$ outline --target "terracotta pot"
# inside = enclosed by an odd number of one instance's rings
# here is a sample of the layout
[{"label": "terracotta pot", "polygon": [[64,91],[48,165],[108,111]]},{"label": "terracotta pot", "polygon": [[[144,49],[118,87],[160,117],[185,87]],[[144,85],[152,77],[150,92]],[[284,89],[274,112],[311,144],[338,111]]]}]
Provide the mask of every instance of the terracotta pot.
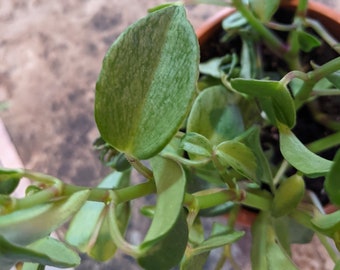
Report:
[{"label": "terracotta pot", "polygon": [[[336,38],[340,41],[340,33],[339,29],[340,25],[340,14],[328,7],[323,4],[311,1],[309,1],[308,8],[308,17],[316,19]],[[223,19],[235,12],[235,9],[231,8],[225,8],[218,13],[214,16],[207,20],[196,32],[198,39],[200,45],[201,51],[204,51],[206,46],[217,33],[222,30],[221,24]],[[249,227],[253,222],[256,217],[256,213],[249,210],[243,208],[240,212],[237,219],[238,224],[244,226]],[[281,2],[281,8],[294,11],[297,5],[298,1],[296,0],[286,0]],[[332,205],[327,205],[323,208],[327,214],[333,212],[338,209]]]}]

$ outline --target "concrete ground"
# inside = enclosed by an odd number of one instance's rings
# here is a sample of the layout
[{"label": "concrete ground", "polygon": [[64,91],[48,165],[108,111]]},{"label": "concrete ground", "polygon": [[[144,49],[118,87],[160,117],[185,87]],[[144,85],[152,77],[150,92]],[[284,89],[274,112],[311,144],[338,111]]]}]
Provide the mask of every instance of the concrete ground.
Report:
[{"label": "concrete ground", "polygon": [[[9,109],[0,112],[1,117],[25,167],[57,176],[63,180],[81,185],[95,185],[105,173],[106,169],[102,167],[91,147],[93,140],[98,136],[93,117],[94,88],[104,54],[116,37],[131,23],[145,15],[148,8],[164,2],[160,0],[131,0],[127,1],[115,0],[74,0],[70,1],[16,0],[0,0],[0,101],[6,101]],[[118,258],[107,263],[100,265],[84,257],[83,265],[77,268],[82,270],[89,269],[138,269],[127,256],[119,254]],[[312,245],[310,249],[305,249],[299,253],[298,260],[303,261],[304,269],[330,269],[319,250]],[[204,5],[199,7],[188,7],[188,15],[194,27],[198,27],[203,21],[222,8]],[[248,249],[247,237],[239,246],[235,247],[235,252],[246,268],[247,262],[241,258]],[[138,221],[133,223],[132,242],[143,239],[138,226],[146,226]],[[336,8],[336,0],[327,2]]]}]

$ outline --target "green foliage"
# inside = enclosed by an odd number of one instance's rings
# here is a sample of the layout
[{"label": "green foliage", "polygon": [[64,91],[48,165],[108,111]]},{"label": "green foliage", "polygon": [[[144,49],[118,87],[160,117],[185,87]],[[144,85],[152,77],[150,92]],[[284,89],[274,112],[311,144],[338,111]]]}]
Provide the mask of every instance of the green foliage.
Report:
[{"label": "green foliage", "polygon": [[252,234],[253,238],[251,251],[252,265],[252,269],[256,270],[277,269],[287,269],[294,270],[298,269],[291,260],[289,256],[280,243],[276,235],[269,213],[265,212],[261,212],[256,219],[252,227]]},{"label": "green foliage", "polygon": [[263,0],[252,0],[248,2],[250,2],[250,6],[254,12],[259,18],[262,22],[267,22],[271,20],[274,13],[278,10],[280,3],[280,1],[278,0],[269,1]]},{"label": "green foliage", "polygon": [[325,189],[332,203],[338,206],[340,205],[340,183],[339,179],[340,171],[340,151],[338,151],[334,159],[334,162],[329,172],[326,177],[325,185]]},{"label": "green foliage", "polygon": [[236,170],[239,173],[247,178],[252,180],[256,179],[256,160],[254,155],[250,149],[242,143],[235,141],[226,141],[219,144],[216,148],[216,155],[220,161],[223,166],[227,167],[229,166]]},{"label": "green foliage", "polygon": [[[216,269],[227,259],[234,265],[230,246],[245,234],[235,229],[239,213],[245,205],[258,213],[251,227],[252,239],[251,258],[252,270],[297,269],[291,259],[291,243],[308,243],[314,234],[320,238],[339,269],[339,259],[324,237],[331,237],[339,250],[340,244],[340,211],[325,215],[321,213],[319,202],[306,188],[304,178],[326,177],[324,187],[332,203],[340,205],[339,194],[340,154],[326,159],[318,153],[333,147],[340,147],[340,126],[317,104],[319,96],[339,96],[340,56],[322,65],[313,62],[314,49],[329,42],[336,51],[335,39],[305,16],[308,1],[301,1],[291,23],[286,25],[273,20],[272,16],[280,7],[280,1],[248,0],[231,0],[236,11],[222,21],[221,48],[216,43],[218,54],[200,64],[198,41],[181,3],[168,3],[149,10],[149,14],[126,29],[108,50],[96,85],[95,104],[95,118],[100,134],[94,145],[100,160],[113,171],[97,186],[88,188],[69,184],[51,176],[25,170],[0,168],[0,269],[9,269],[17,263],[23,263],[23,270],[41,270],[46,265],[58,267],[71,267],[80,264],[79,256],[63,242],[99,261],[108,261],[120,250],[134,258],[142,268],[151,270],[179,268],[183,270],[203,269],[212,250],[221,247],[223,251]],[[140,212],[152,220],[142,242],[135,246],[124,240],[131,215],[131,201],[151,194],[156,194],[155,205],[141,206]],[[298,111],[303,106],[309,110],[314,121],[325,127],[330,135],[306,145],[298,133],[299,122]],[[11,196],[23,178],[29,178],[32,182],[22,199]],[[206,230],[205,218],[228,213],[227,224],[214,223],[210,232]],[[64,239],[56,240],[48,236],[69,221]],[[145,179],[137,184],[129,179],[137,173]],[[224,1],[213,1],[220,4]]]},{"label": "green foliage", "polygon": [[311,177],[315,177],[326,174],[329,172],[332,165],[332,162],[321,157],[315,154],[308,149],[290,130],[285,127],[280,127],[280,148],[283,155],[295,168],[306,175]]},{"label": "green foliage", "polygon": [[291,128],[295,125],[296,117],[295,108],[293,100],[287,88],[280,82],[275,81],[259,80],[233,79],[231,82],[232,87],[238,91],[245,94],[258,98],[261,104],[263,109],[266,113],[268,117],[274,125],[278,125],[280,123],[284,124]]},{"label": "green foliage", "polygon": [[31,244],[26,247],[16,245],[6,240],[4,237],[0,236],[0,257],[1,269],[6,270],[11,268],[15,263],[20,262],[29,262],[33,264],[29,267],[34,267],[39,264],[52,266],[64,268],[76,266],[80,263],[80,259],[77,253],[72,250],[62,243],[52,238],[43,238]]},{"label": "green foliage", "polygon": [[[90,256],[99,261],[105,261],[113,257],[117,249],[117,248],[110,236],[109,222],[108,217],[108,206],[101,202],[87,201],[73,218],[66,235],[66,241],[70,244],[76,247],[79,251],[88,253]],[[126,186],[129,184],[130,176],[130,171],[126,171],[122,173],[117,171],[115,171],[107,176],[98,187],[101,188],[121,188]],[[124,233],[127,225],[130,213],[130,207],[129,203],[123,203],[116,206],[116,212],[121,222],[119,222],[121,233]]]},{"label": "green foliage", "polygon": [[[174,161],[160,157],[156,157],[151,160],[151,164],[154,171],[157,193],[158,197],[155,212],[151,226],[143,242],[139,247],[139,251],[138,260],[141,266],[147,269],[169,269],[179,263],[185,249],[188,237],[188,232],[186,224],[186,219],[182,207],[185,191],[186,180],[184,170]],[[171,240],[176,239],[176,241]]]},{"label": "green foliage", "polygon": [[206,137],[212,145],[217,145],[226,140],[231,140],[244,131],[242,116],[237,105],[232,104],[232,96],[228,94],[225,88],[221,86],[212,86],[212,87],[205,89],[196,99],[188,118],[187,128],[188,132],[195,132]]},{"label": "green foliage", "polygon": [[162,150],[175,134],[182,123],[187,113],[194,96],[198,74],[199,49],[198,44],[193,28],[186,19],[184,6],[174,5],[151,13],[127,29],[110,48],[103,62],[103,66],[96,85],[95,116],[98,128],[104,140],[118,150],[140,159],[146,159],[151,157]]},{"label": "green foliage", "polygon": [[305,191],[305,183],[303,178],[299,175],[295,174],[296,175],[291,176],[283,181],[281,183],[279,187],[276,191],[273,201],[272,210],[272,215],[275,217],[279,217],[287,214],[294,209],[295,209],[300,202],[303,198]]},{"label": "green foliage", "polygon": [[0,216],[0,234],[8,241],[14,244],[21,245],[26,245],[38,240],[39,239],[47,236],[64,223],[75,213],[79,210],[88,197],[90,191],[87,190],[81,191],[75,193],[69,197],[63,198],[56,198],[56,200],[24,209],[17,210],[11,213]]}]

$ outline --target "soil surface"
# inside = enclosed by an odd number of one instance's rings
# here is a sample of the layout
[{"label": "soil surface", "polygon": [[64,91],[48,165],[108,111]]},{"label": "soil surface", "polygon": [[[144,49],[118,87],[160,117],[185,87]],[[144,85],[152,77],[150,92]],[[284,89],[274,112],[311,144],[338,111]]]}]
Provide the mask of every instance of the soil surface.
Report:
[{"label": "soil surface", "polygon": [[[26,168],[47,173],[69,182],[81,185],[95,185],[105,175],[106,170],[98,160],[97,154],[92,149],[92,143],[98,135],[93,116],[94,87],[104,55],[109,46],[128,25],[146,14],[147,9],[165,1],[160,0],[133,0],[125,1],[113,0],[109,1],[99,0],[45,1],[39,0],[0,0],[0,102],[6,101],[8,109],[0,114]],[[309,248],[299,249],[297,259],[302,269],[332,269],[332,265],[324,259],[323,252],[315,242]],[[83,264],[76,269],[125,269],[129,270],[138,269],[131,259],[119,253],[115,259],[103,264],[99,264],[83,256]],[[194,27],[198,27],[203,21],[222,8],[203,5],[198,7],[188,7],[188,15]],[[136,243],[142,240],[144,230],[148,222],[135,214],[131,226],[130,241]],[[249,234],[234,249],[234,253],[244,269],[249,269],[249,262],[244,259],[249,253]],[[232,269],[227,264],[224,269]],[[334,3],[328,0],[328,4]]]}]

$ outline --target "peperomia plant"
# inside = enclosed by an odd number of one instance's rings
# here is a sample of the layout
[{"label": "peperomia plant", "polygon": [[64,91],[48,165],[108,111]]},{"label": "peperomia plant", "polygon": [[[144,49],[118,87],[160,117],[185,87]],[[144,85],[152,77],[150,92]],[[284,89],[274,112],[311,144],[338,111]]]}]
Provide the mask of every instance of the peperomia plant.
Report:
[{"label": "peperomia plant", "polygon": [[[154,8],[149,14],[132,25],[116,40],[107,53],[96,85],[95,118],[101,137],[94,144],[100,150],[102,160],[114,170],[96,187],[82,187],[69,184],[51,176],[27,170],[0,168],[0,269],[43,269],[44,264],[63,268],[80,264],[79,251],[99,261],[110,260],[118,249],[133,257],[145,269],[170,269],[177,266],[184,270],[203,268],[212,249],[223,247],[222,258],[228,258],[237,269],[229,247],[245,234],[236,228],[238,214],[246,207],[256,213],[256,220],[251,224],[252,241],[251,258],[252,269],[298,269],[291,258],[291,243],[307,243],[314,234],[319,237],[335,264],[335,270],[340,268],[340,256],[329,241],[340,247],[340,210],[326,215],[316,195],[306,187],[309,182],[320,181],[332,204],[340,206],[340,125],[333,116],[324,111],[322,105],[325,97],[331,97],[328,101],[337,101],[340,94],[340,47],[336,39],[316,20],[308,17],[306,0],[299,1],[295,9],[287,9],[280,1],[234,0],[230,2],[214,1],[220,4],[233,6],[236,10],[222,21],[221,29],[211,41],[212,47],[199,43],[182,3],[167,4]],[[131,200],[156,193],[156,205],[141,207],[141,212],[152,220],[143,242],[136,245],[126,242],[125,235],[130,219]],[[321,137],[307,142],[300,138],[303,119],[299,112],[307,110],[318,126],[323,128]],[[15,198],[11,195],[23,177],[33,180],[24,198]],[[226,215],[225,224],[215,223],[208,232],[203,225],[204,220],[219,215]],[[67,231],[62,242],[49,235],[69,220]],[[133,169],[146,179],[140,184],[131,184]],[[326,157],[318,154],[330,149],[332,153]],[[281,8],[291,15],[286,14],[280,19]],[[328,55],[317,58],[320,50]],[[203,52],[208,48],[216,48],[209,53]],[[221,260],[215,268],[220,270]]]}]

